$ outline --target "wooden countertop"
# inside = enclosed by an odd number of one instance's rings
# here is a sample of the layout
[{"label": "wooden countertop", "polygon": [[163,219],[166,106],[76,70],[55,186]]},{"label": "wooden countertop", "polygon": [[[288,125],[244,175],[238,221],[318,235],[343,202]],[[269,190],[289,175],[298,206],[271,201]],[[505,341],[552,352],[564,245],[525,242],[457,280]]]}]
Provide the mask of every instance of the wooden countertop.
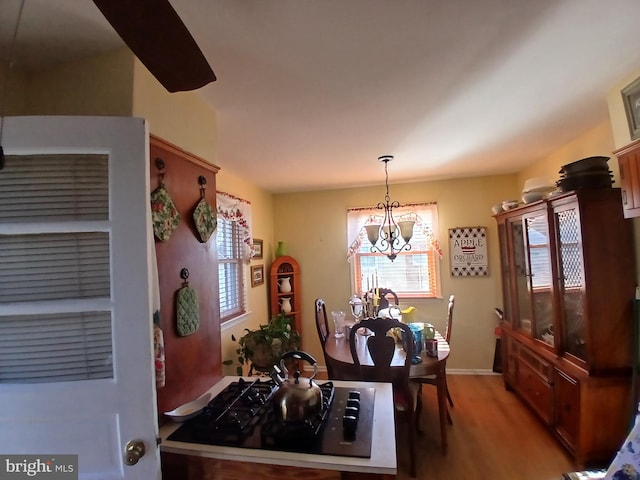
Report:
[{"label": "wooden countertop", "polygon": [[[160,448],[161,452],[244,462],[248,462],[351,472],[362,472],[394,476],[397,472],[396,448],[389,448],[389,439],[395,439],[395,431],[392,386],[387,383],[373,383],[353,381],[332,381],[336,387],[355,388],[375,388],[374,413],[371,453],[371,458],[361,458],[301,453],[207,445],[166,440],[181,424],[171,421],[160,428],[161,443]],[[227,376],[208,390],[214,397],[227,386],[241,377]]]}]

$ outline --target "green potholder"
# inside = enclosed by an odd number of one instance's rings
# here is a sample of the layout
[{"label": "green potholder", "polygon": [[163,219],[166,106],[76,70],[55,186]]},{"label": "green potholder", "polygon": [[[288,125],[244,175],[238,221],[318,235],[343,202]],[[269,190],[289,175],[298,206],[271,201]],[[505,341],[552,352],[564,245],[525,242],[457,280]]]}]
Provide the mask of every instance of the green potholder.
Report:
[{"label": "green potholder", "polygon": [[177,292],[177,309],[176,313],[177,319],[177,331],[180,336],[186,336],[194,333],[198,330],[200,321],[199,318],[199,307],[197,295],[195,290],[188,286],[184,286]]}]

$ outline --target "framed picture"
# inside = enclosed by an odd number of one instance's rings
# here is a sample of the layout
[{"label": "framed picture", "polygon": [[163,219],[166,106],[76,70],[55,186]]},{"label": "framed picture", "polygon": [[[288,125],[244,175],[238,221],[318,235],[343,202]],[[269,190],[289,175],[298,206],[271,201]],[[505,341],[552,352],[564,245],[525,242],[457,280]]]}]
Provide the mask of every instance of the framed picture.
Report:
[{"label": "framed picture", "polygon": [[258,265],[256,266],[251,266],[251,286],[254,287],[264,284],[264,265]]},{"label": "framed picture", "polygon": [[263,257],[263,240],[259,239],[253,239],[253,258],[256,259],[262,259]]},{"label": "framed picture", "polygon": [[449,239],[451,271],[451,276],[488,276],[488,270],[487,241],[486,234],[486,227],[461,227],[449,229]]},{"label": "framed picture", "polygon": [[634,140],[640,137],[640,77],[627,86],[621,91],[626,114],[628,122],[631,139]]}]

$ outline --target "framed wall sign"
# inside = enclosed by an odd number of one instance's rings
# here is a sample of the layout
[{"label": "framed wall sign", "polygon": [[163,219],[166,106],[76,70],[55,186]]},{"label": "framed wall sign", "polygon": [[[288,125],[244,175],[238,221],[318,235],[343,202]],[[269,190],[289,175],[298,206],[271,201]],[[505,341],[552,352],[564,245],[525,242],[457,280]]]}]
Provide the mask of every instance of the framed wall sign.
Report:
[{"label": "framed wall sign", "polygon": [[251,286],[254,287],[264,284],[264,265],[258,265],[256,266],[251,266]]},{"label": "framed wall sign", "polygon": [[621,90],[631,138],[633,140],[640,138],[640,77]]},{"label": "framed wall sign", "polygon": [[449,230],[451,276],[488,276],[488,259],[487,250],[486,227],[457,227]]},{"label": "framed wall sign", "polygon": [[256,259],[262,259],[263,257],[263,240],[254,238],[253,241],[253,258]]}]

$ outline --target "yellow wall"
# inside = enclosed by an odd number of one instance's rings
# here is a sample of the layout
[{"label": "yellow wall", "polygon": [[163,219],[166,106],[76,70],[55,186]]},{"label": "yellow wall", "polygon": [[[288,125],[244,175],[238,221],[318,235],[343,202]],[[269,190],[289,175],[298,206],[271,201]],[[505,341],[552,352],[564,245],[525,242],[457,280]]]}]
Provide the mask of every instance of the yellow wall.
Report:
[{"label": "yellow wall", "polygon": [[23,115],[25,111],[25,104],[27,96],[26,91],[26,74],[21,71],[13,69],[7,69],[4,62],[0,66],[0,85],[4,86],[6,81],[6,93],[4,109],[4,114],[8,116]]},{"label": "yellow wall", "polygon": [[[453,336],[455,351],[448,363],[449,368],[475,370],[492,368],[495,343],[494,328],[497,324],[494,307],[502,307],[497,229],[489,208],[504,199],[517,198],[516,176],[511,175],[404,184],[392,184],[390,188],[391,198],[401,203],[425,201],[438,203],[441,230],[439,237],[444,253],[441,262],[443,298],[456,294]],[[303,301],[303,347],[320,362],[324,363],[315,328],[314,304],[315,298],[324,298],[328,311],[339,309],[349,313],[348,299],[352,295],[349,268],[346,258],[347,245],[346,210],[350,207],[374,205],[384,197],[384,185],[372,187],[274,195],[274,240],[286,242],[288,253],[299,261],[301,273]],[[489,277],[452,277],[449,272],[448,228],[465,226],[486,226],[489,242]],[[402,300],[401,307],[412,305],[417,308],[416,319],[430,322],[443,331],[447,305],[445,299],[416,301]]]},{"label": "yellow wall", "polygon": [[606,156],[611,158],[608,163],[616,181],[615,187],[619,186],[619,171],[617,159],[612,153],[614,148],[610,121],[606,121],[570,142],[554,152],[549,156],[522,170],[518,175],[518,183],[520,191],[525,180],[532,177],[543,176],[547,177],[555,182],[560,178],[559,172],[562,166],[583,158],[593,156]]},{"label": "yellow wall", "polygon": [[26,87],[27,91],[24,114],[31,115],[92,115],[131,116],[132,102],[131,88],[133,75],[133,57],[127,50],[123,49],[110,53],[60,65],[50,69],[31,74],[26,77]]}]

